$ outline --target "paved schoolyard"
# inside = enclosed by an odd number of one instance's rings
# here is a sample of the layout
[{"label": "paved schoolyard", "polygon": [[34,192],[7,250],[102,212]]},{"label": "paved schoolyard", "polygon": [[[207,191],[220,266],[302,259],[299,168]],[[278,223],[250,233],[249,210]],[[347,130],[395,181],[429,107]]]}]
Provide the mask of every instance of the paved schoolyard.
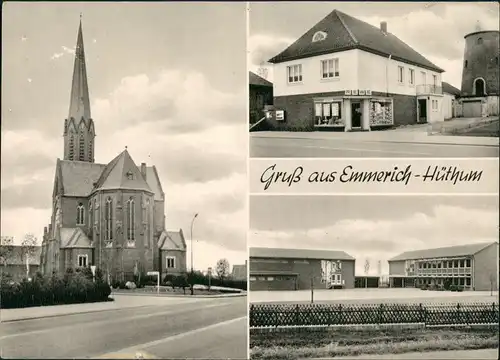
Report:
[{"label": "paved schoolyard", "polygon": [[[412,359],[410,360],[425,359],[454,360],[458,359],[462,360],[469,359],[498,359],[498,349],[482,349],[478,350],[467,350],[445,351],[439,351],[416,353],[415,352],[400,354],[367,355],[354,356],[350,357],[335,357],[335,359],[374,359]],[[321,359],[307,359],[310,360],[326,360],[329,358],[323,358]]]},{"label": "paved schoolyard", "polygon": [[[426,291],[418,289],[388,289],[375,288],[371,289],[314,290],[314,303],[347,303],[370,303],[429,302],[438,303],[459,302],[498,302],[498,291],[491,296],[489,291],[476,291],[460,292],[438,291]],[[253,291],[249,292],[249,302],[253,303],[276,302],[282,303],[293,302],[302,302],[306,303],[311,301],[311,290],[301,290],[299,291]]]}]

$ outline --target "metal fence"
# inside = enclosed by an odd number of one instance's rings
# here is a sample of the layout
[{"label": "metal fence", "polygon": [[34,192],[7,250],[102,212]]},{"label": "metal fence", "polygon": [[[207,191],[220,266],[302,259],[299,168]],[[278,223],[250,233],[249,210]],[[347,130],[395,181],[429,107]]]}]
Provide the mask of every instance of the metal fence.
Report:
[{"label": "metal fence", "polygon": [[298,304],[294,305],[284,304],[250,304],[250,328],[275,327],[324,326],[355,325],[425,324],[425,326],[467,325],[484,324],[499,324],[499,303],[459,303],[457,304],[388,304],[366,305],[324,304]]}]

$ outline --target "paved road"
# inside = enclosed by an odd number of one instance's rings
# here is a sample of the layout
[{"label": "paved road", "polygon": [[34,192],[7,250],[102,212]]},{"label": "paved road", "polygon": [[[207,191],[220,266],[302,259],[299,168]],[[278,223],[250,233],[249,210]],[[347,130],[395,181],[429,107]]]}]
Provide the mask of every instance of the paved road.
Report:
[{"label": "paved road", "polygon": [[471,130],[461,134],[459,135],[470,136],[491,136],[491,134],[498,134],[500,126],[500,123],[498,121],[482,126],[476,127],[472,129]]},{"label": "paved road", "polygon": [[378,157],[387,158],[403,158],[414,157],[418,158],[437,157],[455,158],[460,157],[499,157],[499,147],[488,146],[443,144],[426,144],[407,142],[400,143],[342,139],[297,139],[287,138],[250,136],[250,157],[301,158],[358,158],[363,157],[374,158]]},{"label": "paved road", "polygon": [[245,359],[247,355],[247,338],[246,297],[231,298],[203,299],[199,301],[187,303],[180,302],[90,313],[59,316],[55,317],[1,323],[0,332],[1,358],[133,358],[137,352],[145,354],[145,358],[218,358]]}]

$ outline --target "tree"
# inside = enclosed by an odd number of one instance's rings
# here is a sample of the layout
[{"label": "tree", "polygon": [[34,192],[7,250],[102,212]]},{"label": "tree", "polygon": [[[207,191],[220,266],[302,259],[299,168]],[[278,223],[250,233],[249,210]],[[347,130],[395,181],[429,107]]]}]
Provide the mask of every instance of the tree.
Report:
[{"label": "tree", "polygon": [[217,261],[216,268],[216,272],[217,276],[221,281],[225,279],[229,274],[229,270],[230,266],[229,261],[226,259],[221,259]]},{"label": "tree", "polygon": [[[368,259],[367,258],[365,262],[364,269],[365,275],[369,275],[368,274],[370,267],[370,260]],[[365,287],[367,287],[367,284],[368,278],[365,278]]]},{"label": "tree", "polygon": [[13,237],[7,236],[1,236],[0,239],[0,260],[2,264],[6,267],[8,264],[8,260],[12,257],[14,250],[14,243],[13,245],[14,240]]},{"label": "tree", "polygon": [[37,239],[33,234],[29,233],[24,236],[24,237],[21,244],[21,260],[27,264],[27,276],[29,273],[29,263],[33,261],[36,255],[37,241]]}]

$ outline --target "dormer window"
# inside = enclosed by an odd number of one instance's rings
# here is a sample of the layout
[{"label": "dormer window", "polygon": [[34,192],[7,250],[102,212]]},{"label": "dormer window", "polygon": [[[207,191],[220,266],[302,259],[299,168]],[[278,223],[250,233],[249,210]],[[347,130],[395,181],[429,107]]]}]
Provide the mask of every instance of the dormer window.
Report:
[{"label": "dormer window", "polygon": [[319,31],[315,33],[312,39],[312,42],[316,42],[325,40],[327,36],[327,33],[322,31]]},{"label": "dormer window", "polygon": [[128,180],[132,180],[134,179],[133,174],[131,171],[128,171],[126,174]]}]

